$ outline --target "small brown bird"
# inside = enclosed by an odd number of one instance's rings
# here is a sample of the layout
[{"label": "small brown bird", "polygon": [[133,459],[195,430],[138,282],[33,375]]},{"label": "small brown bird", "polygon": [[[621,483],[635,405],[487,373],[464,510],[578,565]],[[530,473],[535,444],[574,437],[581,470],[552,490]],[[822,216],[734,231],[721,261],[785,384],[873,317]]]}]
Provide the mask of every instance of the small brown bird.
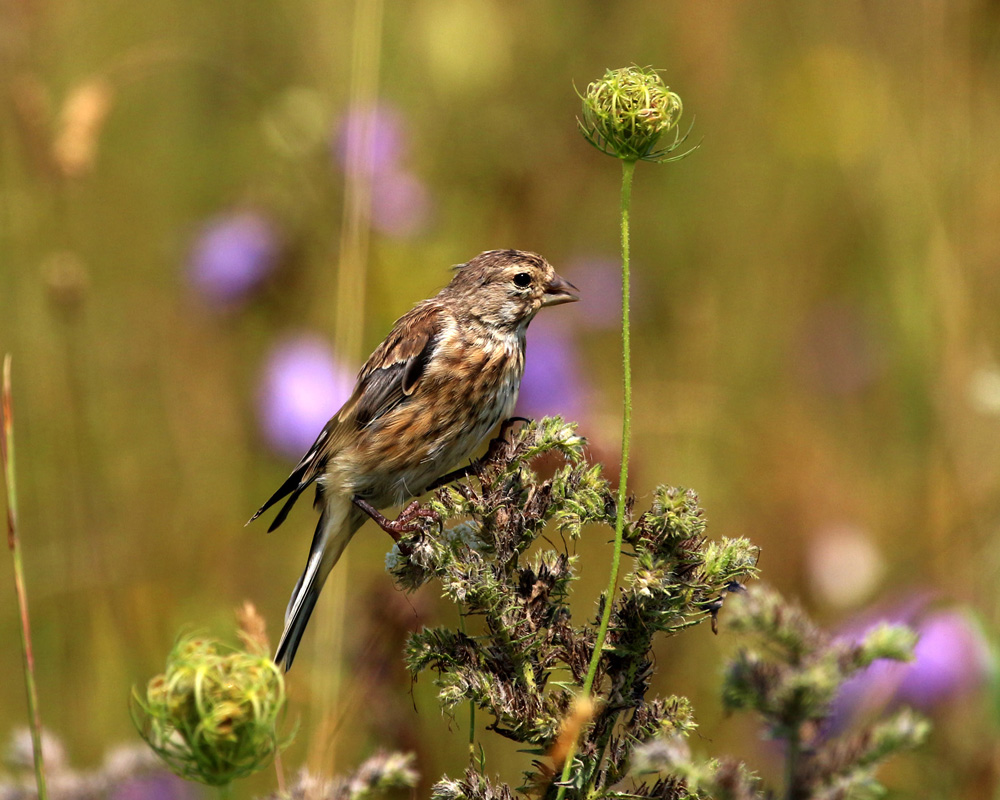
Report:
[{"label": "small brown bird", "polygon": [[509,417],[515,405],[524,367],[526,327],[541,307],[577,301],[576,287],[560,277],[540,255],[516,250],[492,250],[458,266],[454,278],[433,298],[423,301],[399,319],[362,368],[351,397],[325,427],[289,477],[252,517],[251,522],[275,503],[287,497],[268,531],[278,528],[301,493],[316,481],[315,507],[321,511],[305,570],[293,591],[274,661],[289,669],[324,582],[352,536],[369,516],[397,540],[419,512],[415,502],[394,521],[386,519],[377,509],[398,505],[419,494],[472,454],[493,428]]}]

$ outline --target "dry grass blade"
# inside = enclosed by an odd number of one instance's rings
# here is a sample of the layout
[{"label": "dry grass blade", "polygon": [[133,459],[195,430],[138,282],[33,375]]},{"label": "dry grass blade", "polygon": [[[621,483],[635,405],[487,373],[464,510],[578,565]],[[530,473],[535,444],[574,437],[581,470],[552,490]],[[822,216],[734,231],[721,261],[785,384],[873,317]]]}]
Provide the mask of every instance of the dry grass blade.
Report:
[{"label": "dry grass blade", "polygon": [[27,600],[19,542],[17,534],[17,494],[16,490],[11,381],[11,356],[7,353],[3,363],[1,412],[3,421],[0,427],[0,455],[2,459],[7,502],[8,545],[13,555],[14,579],[21,621],[21,631],[23,666],[31,726],[32,743],[38,795],[39,800],[48,800],[44,772],[41,733],[41,722],[34,676],[34,665]]}]

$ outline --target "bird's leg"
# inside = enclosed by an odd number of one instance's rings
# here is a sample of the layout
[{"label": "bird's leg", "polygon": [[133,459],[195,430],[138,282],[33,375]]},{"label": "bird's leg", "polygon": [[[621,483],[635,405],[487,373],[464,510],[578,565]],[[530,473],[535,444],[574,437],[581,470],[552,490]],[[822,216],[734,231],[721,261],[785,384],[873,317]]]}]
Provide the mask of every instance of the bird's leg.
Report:
[{"label": "bird's leg", "polygon": [[418,529],[417,525],[412,524],[415,519],[420,518],[430,519],[436,521],[440,519],[437,513],[420,505],[419,501],[414,501],[402,511],[396,520],[390,520],[381,513],[374,506],[355,494],[352,498],[352,502],[372,519],[398,543],[400,538],[401,534],[412,532]]},{"label": "bird's leg", "polygon": [[472,474],[478,474],[482,466],[496,457],[500,449],[506,442],[506,435],[509,429],[517,422],[530,423],[530,419],[518,416],[506,419],[502,422],[497,435],[489,444],[486,452],[481,458],[474,460],[467,466],[449,472],[437,479],[425,489],[425,492],[433,491],[455,481],[460,480]]}]

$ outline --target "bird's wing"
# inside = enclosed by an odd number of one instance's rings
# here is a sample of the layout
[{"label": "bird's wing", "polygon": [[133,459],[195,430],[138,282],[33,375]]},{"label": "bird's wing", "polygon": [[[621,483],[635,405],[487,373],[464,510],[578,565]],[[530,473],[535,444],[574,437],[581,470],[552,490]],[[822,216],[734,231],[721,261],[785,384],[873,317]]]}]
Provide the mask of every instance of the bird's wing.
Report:
[{"label": "bird's wing", "polygon": [[356,401],[352,410],[352,415],[358,428],[365,427],[393,409],[414,391],[422,378],[443,326],[443,321],[438,307],[425,304],[418,306],[398,321],[389,335],[375,351],[360,372],[358,388],[352,400]]},{"label": "bird's wing", "polygon": [[373,353],[360,371],[356,387],[351,397],[323,429],[316,440],[285,481],[251,518],[250,523],[280,500],[288,498],[269,527],[269,532],[277,528],[284,520],[301,493],[322,474],[329,456],[341,448],[347,437],[390,411],[412,393],[421,379],[442,326],[439,309],[423,303],[399,319],[391,332]]}]

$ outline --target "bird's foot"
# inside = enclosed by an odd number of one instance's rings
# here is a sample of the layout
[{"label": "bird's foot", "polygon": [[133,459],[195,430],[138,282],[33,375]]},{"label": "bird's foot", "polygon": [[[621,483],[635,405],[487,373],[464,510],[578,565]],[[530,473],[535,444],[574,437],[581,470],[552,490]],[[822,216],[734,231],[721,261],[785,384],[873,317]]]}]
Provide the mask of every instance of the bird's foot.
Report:
[{"label": "bird's foot", "polygon": [[398,543],[402,534],[413,532],[419,529],[415,521],[421,518],[439,522],[440,518],[436,511],[422,506],[416,499],[406,507],[395,520],[390,520],[369,503],[358,496],[354,496],[351,501],[363,511]]}]

